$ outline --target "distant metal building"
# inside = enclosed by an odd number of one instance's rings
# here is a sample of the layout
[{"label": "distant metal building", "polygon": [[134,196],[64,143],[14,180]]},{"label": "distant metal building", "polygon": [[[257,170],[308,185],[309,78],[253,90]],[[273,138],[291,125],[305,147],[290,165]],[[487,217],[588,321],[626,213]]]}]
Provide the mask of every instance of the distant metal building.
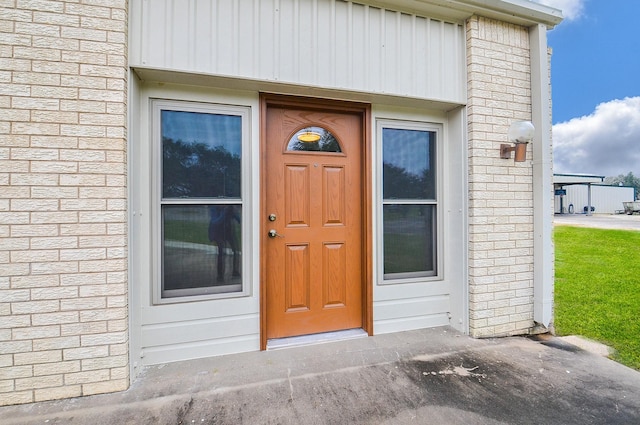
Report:
[{"label": "distant metal building", "polygon": [[591,212],[605,214],[614,214],[624,211],[623,202],[633,201],[635,197],[635,188],[630,186],[613,186],[603,184],[604,176],[600,176],[580,174],[554,174],[554,185],[555,201],[554,210],[555,214],[572,213],[586,213]]}]

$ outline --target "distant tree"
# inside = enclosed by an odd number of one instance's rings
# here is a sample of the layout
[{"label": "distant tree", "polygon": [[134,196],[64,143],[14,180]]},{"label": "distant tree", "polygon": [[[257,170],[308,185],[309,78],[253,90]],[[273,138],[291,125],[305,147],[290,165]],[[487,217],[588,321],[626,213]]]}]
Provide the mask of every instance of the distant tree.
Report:
[{"label": "distant tree", "polygon": [[435,180],[432,172],[424,170],[419,173],[412,173],[403,167],[399,167],[390,163],[383,162],[383,192],[386,199],[435,199]]},{"label": "distant tree", "polygon": [[634,187],[635,191],[635,200],[640,200],[640,177],[635,177],[631,171],[626,175],[621,174],[615,177],[606,177],[603,183],[610,185],[618,185]]},{"label": "distant tree", "polygon": [[241,197],[241,159],[239,155],[234,155],[221,146],[212,147],[208,144],[196,142],[189,143],[164,137],[163,142],[163,173],[162,177],[163,197],[169,198],[228,197]]}]

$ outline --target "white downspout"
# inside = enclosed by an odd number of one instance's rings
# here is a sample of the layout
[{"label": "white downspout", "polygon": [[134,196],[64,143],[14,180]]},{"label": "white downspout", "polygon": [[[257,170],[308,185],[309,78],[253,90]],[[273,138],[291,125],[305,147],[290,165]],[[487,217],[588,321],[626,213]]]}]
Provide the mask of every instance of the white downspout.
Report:
[{"label": "white downspout", "polygon": [[553,221],[553,183],[551,125],[551,113],[550,86],[546,26],[539,24],[530,27],[529,35],[530,49],[532,104],[532,121],[535,127],[535,134],[532,146],[533,152],[533,212],[534,248],[533,275],[534,297],[534,321],[548,328],[553,320],[553,271],[554,253],[552,239]]}]

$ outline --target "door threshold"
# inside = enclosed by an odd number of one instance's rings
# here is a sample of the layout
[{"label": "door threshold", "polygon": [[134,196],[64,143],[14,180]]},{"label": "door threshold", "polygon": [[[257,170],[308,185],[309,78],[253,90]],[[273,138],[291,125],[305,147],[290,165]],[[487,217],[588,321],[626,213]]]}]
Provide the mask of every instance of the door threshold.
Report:
[{"label": "door threshold", "polygon": [[271,350],[326,343],[367,337],[368,333],[360,328],[352,329],[336,331],[321,333],[297,336],[273,339],[268,339],[266,349]]}]

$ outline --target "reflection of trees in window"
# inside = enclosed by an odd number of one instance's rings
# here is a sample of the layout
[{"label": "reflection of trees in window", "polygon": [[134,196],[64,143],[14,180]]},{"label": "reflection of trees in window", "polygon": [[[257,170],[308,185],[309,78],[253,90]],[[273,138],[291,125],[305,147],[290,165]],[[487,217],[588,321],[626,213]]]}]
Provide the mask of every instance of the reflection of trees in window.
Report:
[{"label": "reflection of trees in window", "polygon": [[241,193],[241,159],[239,155],[234,155],[221,146],[214,147],[200,142],[188,143],[163,137],[163,177],[163,198],[209,197],[220,197],[239,198]]},{"label": "reflection of trees in window", "polygon": [[314,126],[311,130],[321,135],[320,139],[315,142],[304,142],[297,139],[297,136],[307,130],[297,132],[288,143],[287,150],[292,151],[310,151],[333,152],[337,153],[342,152],[339,143],[333,135],[328,131]]},{"label": "reflection of trees in window", "polygon": [[435,177],[433,167],[427,169],[423,169],[420,174],[410,173],[404,168],[385,162],[383,165],[383,191],[385,199],[435,199]]},{"label": "reflection of trees in window", "polygon": [[435,270],[435,205],[415,205],[392,204],[383,206],[384,268],[385,278],[393,278],[392,274],[401,273],[420,273],[426,276]]},{"label": "reflection of trees in window", "polygon": [[435,145],[435,133],[419,129],[382,128],[383,202],[382,218],[383,226],[383,268],[385,280],[423,277],[436,275],[437,259],[436,245],[437,207]]}]

